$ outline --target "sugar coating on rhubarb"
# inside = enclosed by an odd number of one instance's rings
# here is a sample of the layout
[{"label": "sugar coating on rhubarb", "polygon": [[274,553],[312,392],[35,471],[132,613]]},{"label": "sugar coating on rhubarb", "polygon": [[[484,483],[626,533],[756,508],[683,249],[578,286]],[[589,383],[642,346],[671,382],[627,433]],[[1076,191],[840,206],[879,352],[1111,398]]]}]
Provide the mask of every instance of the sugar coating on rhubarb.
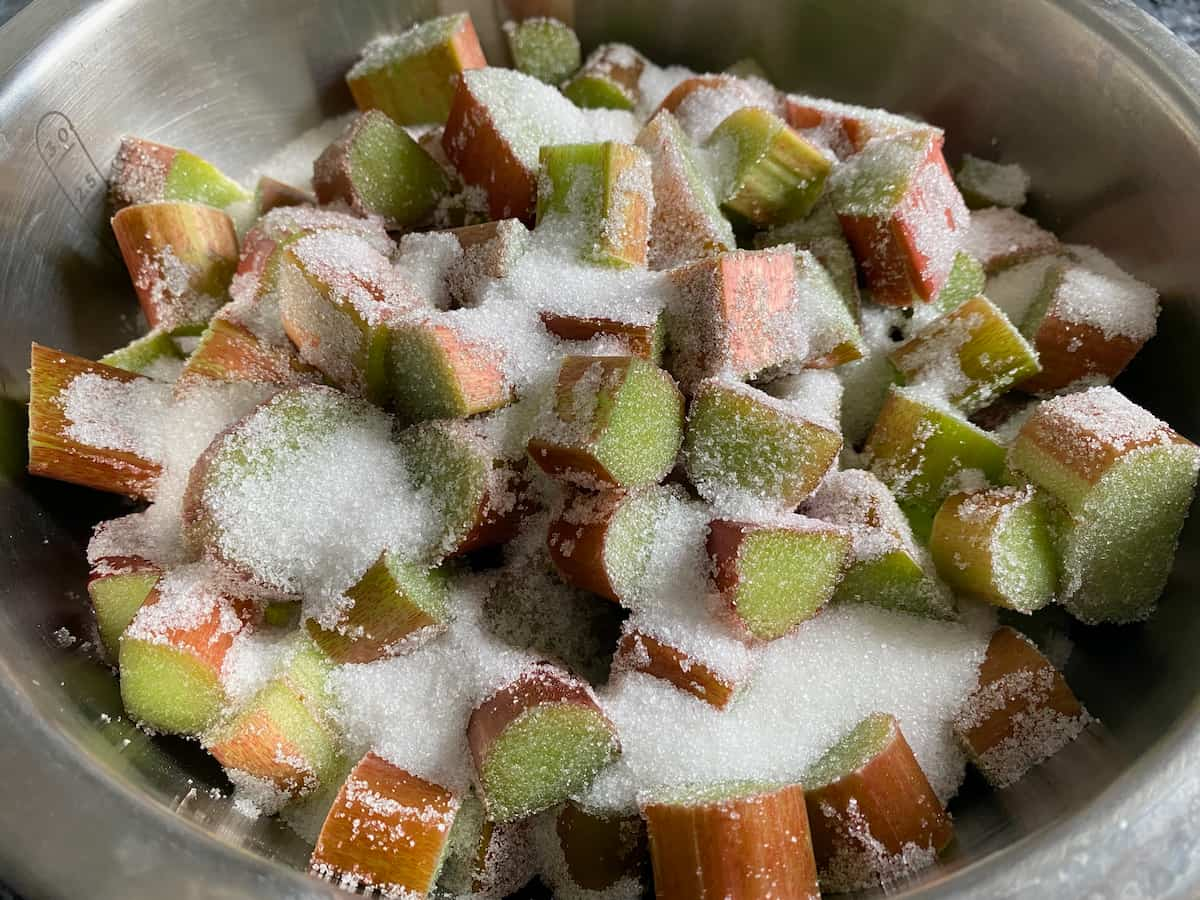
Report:
[{"label": "sugar coating on rhubarb", "polygon": [[1008,208],[991,207],[971,213],[969,227],[966,234],[963,249],[978,259],[990,275],[1016,263],[1058,251],[1059,240],[1051,233],[1043,229],[1032,219]]},{"label": "sugar coating on rhubarb", "polygon": [[1027,171],[1017,163],[1002,164],[965,153],[956,176],[956,181],[969,207],[974,210],[990,207],[1006,207],[1016,209],[1024,205],[1031,180]]},{"label": "sugar coating on rhubarb", "polygon": [[546,17],[533,17],[517,22],[504,22],[503,29],[515,67],[519,70],[549,84],[558,84],[577,70],[581,63],[580,43],[574,31],[567,25],[557,19]]},{"label": "sugar coating on rhubarb", "polygon": [[835,372],[824,369],[805,369],[797,373],[785,375],[762,384],[761,388],[766,394],[788,403],[801,415],[809,421],[835,431],[840,431],[841,412],[845,393],[842,381]]},{"label": "sugar coating on rhubarb", "polygon": [[889,358],[891,352],[904,337],[909,325],[900,311],[873,305],[864,305],[861,316],[861,332],[864,348],[863,357],[834,369],[843,386],[844,396],[841,422],[848,449],[860,449],[885,401],[890,387],[899,377]]},{"label": "sugar coating on rhubarb", "polygon": [[695,142],[702,144],[706,142],[723,120],[732,114],[748,107],[762,109],[773,113],[779,109],[779,100],[774,88],[760,79],[725,76],[704,76],[702,84],[689,92],[672,111],[683,129]]},{"label": "sugar coating on rhubarb", "polygon": [[800,94],[790,94],[785,97],[785,108],[789,124],[834,150],[842,160],[863,149],[872,139],[916,132],[941,133],[940,129],[925,123],[881,109],[865,107],[829,99]]}]

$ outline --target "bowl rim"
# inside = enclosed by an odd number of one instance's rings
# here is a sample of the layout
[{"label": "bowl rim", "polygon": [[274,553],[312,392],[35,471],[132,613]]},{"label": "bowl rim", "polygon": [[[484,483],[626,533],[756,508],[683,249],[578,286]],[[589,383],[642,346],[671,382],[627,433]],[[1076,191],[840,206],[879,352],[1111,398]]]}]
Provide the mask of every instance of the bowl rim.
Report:
[{"label": "bowl rim", "polygon": [[[1178,720],[1105,788],[1069,817],[1062,817],[977,860],[933,875],[919,885],[920,896],[929,900],[972,897],[1046,896],[1099,891],[1102,896],[1192,896],[1200,881],[1200,856],[1191,845],[1200,831],[1200,776],[1191,771],[1193,760],[1200,759],[1199,696]],[[121,860],[123,829],[111,827],[113,819],[141,821],[137,836],[149,854],[173,853],[171,869],[223,894],[268,890],[279,897],[344,897],[336,888],[224,839],[141,790],[47,716],[47,691],[35,682],[36,692],[0,655],[0,768],[10,786],[41,793],[45,818],[69,844],[71,834],[99,842],[99,858]],[[1131,0],[1044,0],[1099,37],[1142,75],[1145,83],[1200,138],[1200,56]],[[95,26],[128,4],[128,0],[36,0],[0,28],[0,114],[13,91],[20,95],[37,73],[36,58],[81,27]],[[0,841],[0,874],[31,895],[60,896],[63,841],[23,840],[18,851]],[[0,835],[15,835],[29,827],[17,804],[0,803]],[[1168,887],[1148,881],[1165,866],[1173,875]],[[1156,843],[1156,851],[1146,852],[1147,837]]]}]

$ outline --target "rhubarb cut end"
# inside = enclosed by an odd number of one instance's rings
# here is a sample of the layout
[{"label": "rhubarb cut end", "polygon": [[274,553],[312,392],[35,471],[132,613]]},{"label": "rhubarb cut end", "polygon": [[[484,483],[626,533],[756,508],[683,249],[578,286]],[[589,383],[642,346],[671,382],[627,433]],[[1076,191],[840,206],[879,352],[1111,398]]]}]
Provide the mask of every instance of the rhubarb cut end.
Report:
[{"label": "rhubarb cut end", "polygon": [[225,693],[217,674],[212,668],[184,650],[147,640],[125,637],[120,640],[120,684],[123,703],[128,714],[136,721],[162,732],[187,735],[199,735],[219,717],[226,701]]}]

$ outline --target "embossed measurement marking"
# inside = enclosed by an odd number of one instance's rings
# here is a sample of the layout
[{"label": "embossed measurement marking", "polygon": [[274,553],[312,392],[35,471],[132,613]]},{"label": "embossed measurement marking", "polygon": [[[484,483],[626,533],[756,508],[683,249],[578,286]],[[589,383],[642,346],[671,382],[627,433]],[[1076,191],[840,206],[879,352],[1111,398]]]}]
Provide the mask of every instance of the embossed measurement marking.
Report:
[{"label": "embossed measurement marking", "polygon": [[58,111],[52,111],[45,114],[38,123],[35,137],[39,155],[78,214],[82,215],[89,206],[104,195],[106,182],[71,121],[66,115]]}]

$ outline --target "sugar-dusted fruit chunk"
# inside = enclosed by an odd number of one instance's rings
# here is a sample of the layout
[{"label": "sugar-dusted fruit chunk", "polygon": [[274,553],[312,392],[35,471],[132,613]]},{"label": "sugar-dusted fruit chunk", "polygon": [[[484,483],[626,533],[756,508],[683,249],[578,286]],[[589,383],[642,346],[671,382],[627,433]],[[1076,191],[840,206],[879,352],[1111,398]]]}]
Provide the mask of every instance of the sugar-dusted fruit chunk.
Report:
[{"label": "sugar-dusted fruit chunk", "polygon": [[835,172],[828,183],[833,203],[875,301],[886,305],[906,307],[935,298],[949,275],[956,255],[966,237],[970,217],[942,156],[941,135],[928,132],[919,132],[872,142]]},{"label": "sugar-dusted fruit chunk", "polygon": [[281,345],[265,340],[239,321],[241,317],[232,304],[215,314],[200,336],[197,345],[184,364],[179,378],[180,384],[196,378],[227,382],[249,382],[290,386],[305,383],[319,383],[325,379],[324,374],[315,367],[303,362],[290,344]]},{"label": "sugar-dusted fruit chunk", "polygon": [[951,618],[955,613],[954,597],[936,575],[928,553],[916,544],[909,523],[887,487],[872,474],[864,470],[850,469],[829,474],[803,508],[804,514],[839,525],[850,533],[852,540],[852,555],[848,566],[837,587],[834,598],[839,603],[869,603],[886,608],[938,619]]},{"label": "sugar-dusted fruit chunk", "polygon": [[234,640],[258,613],[254,603],[232,593],[219,572],[205,564],[194,564],[169,571],[160,578],[121,637],[119,655],[120,685],[125,709],[134,720],[161,732],[197,735],[216,722],[228,700],[221,680],[222,668]]},{"label": "sugar-dusted fruit chunk", "polygon": [[757,226],[771,225],[808,215],[820,196],[832,167],[830,159],[817,147],[806,140],[777,116],[762,107],[747,106],[732,113],[714,129],[705,146],[714,156],[714,167],[718,181],[717,196],[725,210]]},{"label": "sugar-dusted fruit chunk", "polygon": [[1087,622],[1126,622],[1144,619],[1151,613],[1170,572],[1178,536],[1190,507],[1200,464],[1200,449],[1111,387],[1101,387],[1043,402],[1026,420],[1009,451],[1009,465],[1056,497],[1071,515],[1059,544],[1062,561],[1061,602],[1078,618]]},{"label": "sugar-dusted fruit chunk", "polygon": [[637,51],[628,45],[610,43],[599,46],[590,54],[580,70],[563,87],[563,94],[578,106],[586,108],[606,108],[632,111],[638,104],[640,97],[640,78],[648,61]]},{"label": "sugar-dusted fruit chunk", "polygon": [[728,74],[693,76],[680,81],[660,103],[657,111],[669,111],[675,115],[684,131],[696,142],[703,144],[727,117],[737,111],[749,107],[757,107],[776,114],[781,112],[779,95],[773,86],[759,79],[736,77]]},{"label": "sugar-dusted fruit chunk", "polygon": [[397,229],[425,222],[448,188],[448,181],[440,165],[403,129],[382,112],[372,109],[357,116],[342,135],[328,147],[314,163],[313,182],[317,197],[322,204],[343,203],[360,216],[379,215],[389,228]]},{"label": "sugar-dusted fruit chunk", "polygon": [[339,604],[335,622],[306,621],[305,625],[313,642],[336,663],[364,663],[398,653],[416,640],[444,627],[448,619],[446,586],[443,573],[403,560],[393,552],[385,551],[345,593],[346,602]]},{"label": "sugar-dusted fruit chunk", "polygon": [[466,71],[459,81],[441,143],[446,153],[465,183],[486,191],[492,219],[515,217],[532,222],[535,205],[540,148],[544,145],[585,142],[596,139],[582,112],[554,88],[516,71],[494,68]]},{"label": "sugar-dusted fruit chunk", "polygon": [[119,650],[119,639],[145,601],[162,574],[159,567],[141,557],[119,557],[99,559],[93,567],[87,583],[87,589],[95,616],[101,644],[111,659],[116,660]]},{"label": "sugar-dusted fruit chunk", "polygon": [[547,310],[539,314],[542,324],[548,332],[565,341],[588,341],[598,338],[609,338],[619,345],[628,355],[642,358],[656,365],[661,363],[665,338],[665,331],[661,315],[649,316],[609,316],[585,315]]},{"label": "sugar-dusted fruit chunk", "polygon": [[975,768],[995,787],[1003,788],[1020,779],[1028,770],[1049,758],[1077,737],[1092,719],[1075,697],[1062,675],[1025,636],[1006,626],[993,634],[980,670],[978,686],[954,721],[954,732]]},{"label": "sugar-dusted fruit chunk", "polygon": [[570,76],[581,66],[581,52],[579,40],[572,28],[557,19],[546,17],[534,17],[504,23],[503,29],[514,66],[517,70],[555,86]]},{"label": "sugar-dusted fruit chunk", "polygon": [[389,387],[388,354],[393,327],[407,311],[421,305],[421,301],[391,264],[390,260],[361,238],[343,232],[323,231],[301,237],[288,245],[276,280],[282,324],[303,361],[321,370],[339,388],[377,403],[387,396]]},{"label": "sugar-dusted fruit chunk", "polygon": [[547,545],[551,559],[564,580],[577,587],[619,602],[617,572],[639,553],[643,537],[646,532],[649,509],[641,501],[641,492],[636,491],[610,491],[598,493],[575,491],[568,494],[558,515],[550,522],[547,533]]},{"label": "sugar-dusted fruit chunk", "polygon": [[501,824],[488,820],[482,803],[473,791],[464,796],[452,827],[437,885],[437,896],[488,898],[502,898],[512,896],[537,875],[537,859],[534,853],[537,829],[546,821],[546,817],[537,817]]},{"label": "sugar-dusted fruit chunk", "polygon": [[501,279],[511,274],[516,263],[528,249],[530,232],[519,219],[510,218],[451,229],[450,233],[457,239],[463,252],[461,259],[455,265],[448,286],[451,300],[460,307],[478,306],[480,289],[491,279]]},{"label": "sugar-dusted fruit chunk", "polygon": [[1106,257],[1091,248],[1072,247],[1070,259],[1064,259],[1051,267],[1021,326],[1042,360],[1042,370],[1021,382],[1020,389],[1031,392],[1054,392],[1114,380],[1156,331],[1159,302],[1157,291],[1124,272]]},{"label": "sugar-dusted fruit chunk", "polygon": [[791,127],[813,135],[831,148],[843,160],[863,150],[871,139],[921,132],[940,134],[939,130],[921,122],[881,110],[798,94],[789,94],[785,100],[785,114]]},{"label": "sugar-dusted fruit chunk", "polygon": [[892,715],[877,713],[867,717],[829,749],[806,773],[804,780],[812,843],[823,892],[847,892],[889,883],[930,865],[954,837],[952,824]]},{"label": "sugar-dusted fruit chunk", "polygon": [[[35,344],[31,348],[28,469],[29,473],[145,500],[151,497],[162,468],[153,435],[157,424],[154,418],[163,402],[162,386],[144,377]],[[142,421],[139,410],[151,421]],[[118,417],[114,402],[122,408]]]},{"label": "sugar-dusted fruit chunk", "polygon": [[465,320],[474,310],[463,310],[456,313],[433,313],[397,326],[391,332],[389,375],[391,397],[401,420],[414,422],[442,418],[461,418],[502,407],[513,400],[513,391],[504,368],[503,350],[478,338]]},{"label": "sugar-dusted fruit chunk", "polygon": [[114,159],[109,179],[111,200],[117,208],[133,204],[154,203],[162,201],[205,204],[221,209],[251,200],[251,195],[243,187],[222,173],[212,164],[185,150],[153,142],[134,136],[124,136]]},{"label": "sugar-dusted fruit chunk", "polygon": [[673,466],[683,433],[684,399],[668,373],[637,357],[604,357],[568,356],[563,360],[553,389],[547,396],[528,445],[529,457],[550,476],[586,487],[633,487],[660,481]]},{"label": "sugar-dusted fruit chunk", "polygon": [[962,248],[980,261],[989,276],[1011,265],[1060,250],[1056,236],[1042,228],[1032,219],[1008,208],[991,207],[972,212]]},{"label": "sugar-dusted fruit chunk", "polygon": [[112,218],[112,227],[143,311],[150,326],[164,331],[197,333],[217,309],[226,302],[228,289],[238,261],[238,243],[233,221],[223,212],[207,205],[179,202],[127,205]]},{"label": "sugar-dusted fruit chunk", "polygon": [[698,258],[736,248],[732,227],[719,208],[713,186],[701,167],[696,148],[670,111],[661,111],[644,126],[637,139],[637,145],[647,152],[651,160],[654,198],[654,213],[651,226],[648,262],[652,269],[664,269]]},{"label": "sugar-dusted fruit chunk", "polygon": [[707,549],[714,566],[714,582],[727,604],[737,625],[751,637],[760,640],[772,640],[783,636],[814,615],[831,599],[849,560],[851,549],[851,535],[838,527],[799,516],[787,516],[769,524],[715,518],[710,524]]},{"label": "sugar-dusted fruit chunk", "polygon": [[336,732],[329,718],[330,698],[325,685],[330,663],[322,652],[305,638],[297,636],[286,650],[279,672],[205,739],[209,751],[230,773],[235,782],[246,779],[269,788],[268,799],[279,806],[294,798],[309,794],[335,776],[339,765],[339,752]]},{"label": "sugar-dusted fruit chunk", "polygon": [[644,881],[647,846],[646,827],[640,816],[597,812],[568,800],[551,816],[547,816],[538,838],[542,867],[541,875],[557,896],[582,898],[604,892],[635,890]]},{"label": "sugar-dusted fruit chunk", "polygon": [[759,900],[782,897],[810,900],[820,897],[803,787],[797,784],[782,787],[748,784],[728,784],[682,791],[674,795],[648,798],[640,806],[647,824],[656,896],[662,900],[687,900],[713,897]]},{"label": "sugar-dusted fruit chunk", "polygon": [[1004,314],[984,297],[978,296],[958,305],[955,309],[936,319],[891,351],[889,358],[908,385],[918,385],[943,397],[967,414],[982,408],[1007,391],[1010,387],[1040,371],[1039,356]]},{"label": "sugar-dusted fruit chunk", "polygon": [[836,460],[842,445],[841,432],[807,418],[795,404],[778,400],[750,386],[728,380],[712,379],[702,382],[693,396],[683,448],[684,464],[693,483],[701,495],[714,502],[736,502],[742,497],[792,510],[812,492]]},{"label": "sugar-dusted fruit chunk", "polygon": [[461,800],[455,792],[408,772],[371,751],[360,760],[343,784],[326,818],[310,860],[309,872],[348,887],[377,891],[385,896],[420,898],[430,896],[438,877]]},{"label": "sugar-dusted fruit chunk", "polygon": [[[937,308],[943,312],[950,312],[965,302],[983,294],[987,283],[987,276],[981,263],[973,255],[961,250],[955,256],[953,265],[934,302]],[[1014,320],[1013,324],[1020,324]]]},{"label": "sugar-dusted fruit chunk", "polygon": [[464,13],[431,19],[415,25],[398,35],[388,35],[377,38],[365,47],[359,60],[347,73],[346,80],[360,110],[380,110],[400,125],[444,122],[449,112],[455,89],[456,74],[487,66],[470,16]]},{"label": "sugar-dusted fruit chunk", "polygon": [[301,189],[267,176],[262,176],[258,180],[255,191],[255,207],[260,217],[277,208],[315,205],[316,201],[313,195]]},{"label": "sugar-dusted fruit chunk", "polygon": [[418,490],[426,492],[441,524],[438,546],[441,555],[456,555],[507,541],[515,534],[527,505],[522,495],[523,479],[514,468],[500,460],[494,448],[466,423],[454,421],[432,421],[412,426],[400,434],[398,441],[404,453],[410,479]]},{"label": "sugar-dusted fruit chunk", "polygon": [[135,339],[125,346],[100,358],[100,364],[164,380],[171,380],[179,371],[186,357],[172,336],[164,331],[153,330]]},{"label": "sugar-dusted fruit chunk", "polygon": [[984,600],[989,603],[1028,613],[1043,607],[1054,599],[1058,586],[1058,568],[1053,515],[1041,493],[1031,486],[998,488],[972,493],[955,493],[946,499],[934,520],[930,542],[930,551],[941,577],[955,590]]},{"label": "sugar-dusted fruit chunk", "polygon": [[789,244],[799,251],[809,251],[826,270],[833,281],[845,307],[856,323],[861,319],[861,297],[855,260],[833,207],[827,197],[820,200],[808,216],[754,234],[754,248],[761,249]]},{"label": "sugar-dusted fruit chunk", "polygon": [[537,212],[537,228],[552,229],[587,262],[616,267],[646,266],[654,199],[650,160],[644,151],[632,145],[609,141],[604,143],[551,145],[541,148]]},{"label": "sugar-dusted fruit chunk", "polygon": [[993,436],[977,427],[941,401],[918,389],[892,387],[869,436],[864,450],[870,468],[892,491],[910,521],[919,541],[928,539],[934,516],[945,497],[963,485],[964,478],[976,482],[999,482],[1004,469],[1005,449]]},{"label": "sugar-dusted fruit chunk", "polygon": [[806,336],[807,349],[799,362],[810,368],[833,368],[861,358],[866,351],[861,332],[850,309],[830,272],[811,251],[799,250],[795,256],[795,284],[796,306],[795,316]]},{"label": "sugar-dusted fruit chunk", "polygon": [[547,663],[531,666],[515,680],[482,701],[471,714],[467,735],[476,775],[490,820],[502,823],[538,812],[586,789],[600,771],[616,758],[621,750],[614,727],[604,715],[587,685]]},{"label": "sugar-dusted fruit chunk", "polygon": [[675,291],[665,310],[672,372],[688,393],[704,378],[727,372],[745,379],[772,367],[797,362],[809,349],[803,319],[797,315],[796,264],[791,247],[754,251],[733,251],[695,261],[669,272]]},{"label": "sugar-dusted fruit chunk", "polygon": [[1018,164],[1002,164],[965,153],[956,176],[956,181],[965,201],[970,209],[977,210],[992,207],[1004,207],[1017,209],[1024,205],[1030,184],[1030,175]]},{"label": "sugar-dusted fruit chunk", "polygon": [[677,688],[718,709],[727,707],[744,683],[744,679],[738,679],[694,656],[686,650],[672,645],[668,638],[643,633],[634,625],[628,625],[624,630],[613,658],[612,672],[640,672],[668,682]]}]

